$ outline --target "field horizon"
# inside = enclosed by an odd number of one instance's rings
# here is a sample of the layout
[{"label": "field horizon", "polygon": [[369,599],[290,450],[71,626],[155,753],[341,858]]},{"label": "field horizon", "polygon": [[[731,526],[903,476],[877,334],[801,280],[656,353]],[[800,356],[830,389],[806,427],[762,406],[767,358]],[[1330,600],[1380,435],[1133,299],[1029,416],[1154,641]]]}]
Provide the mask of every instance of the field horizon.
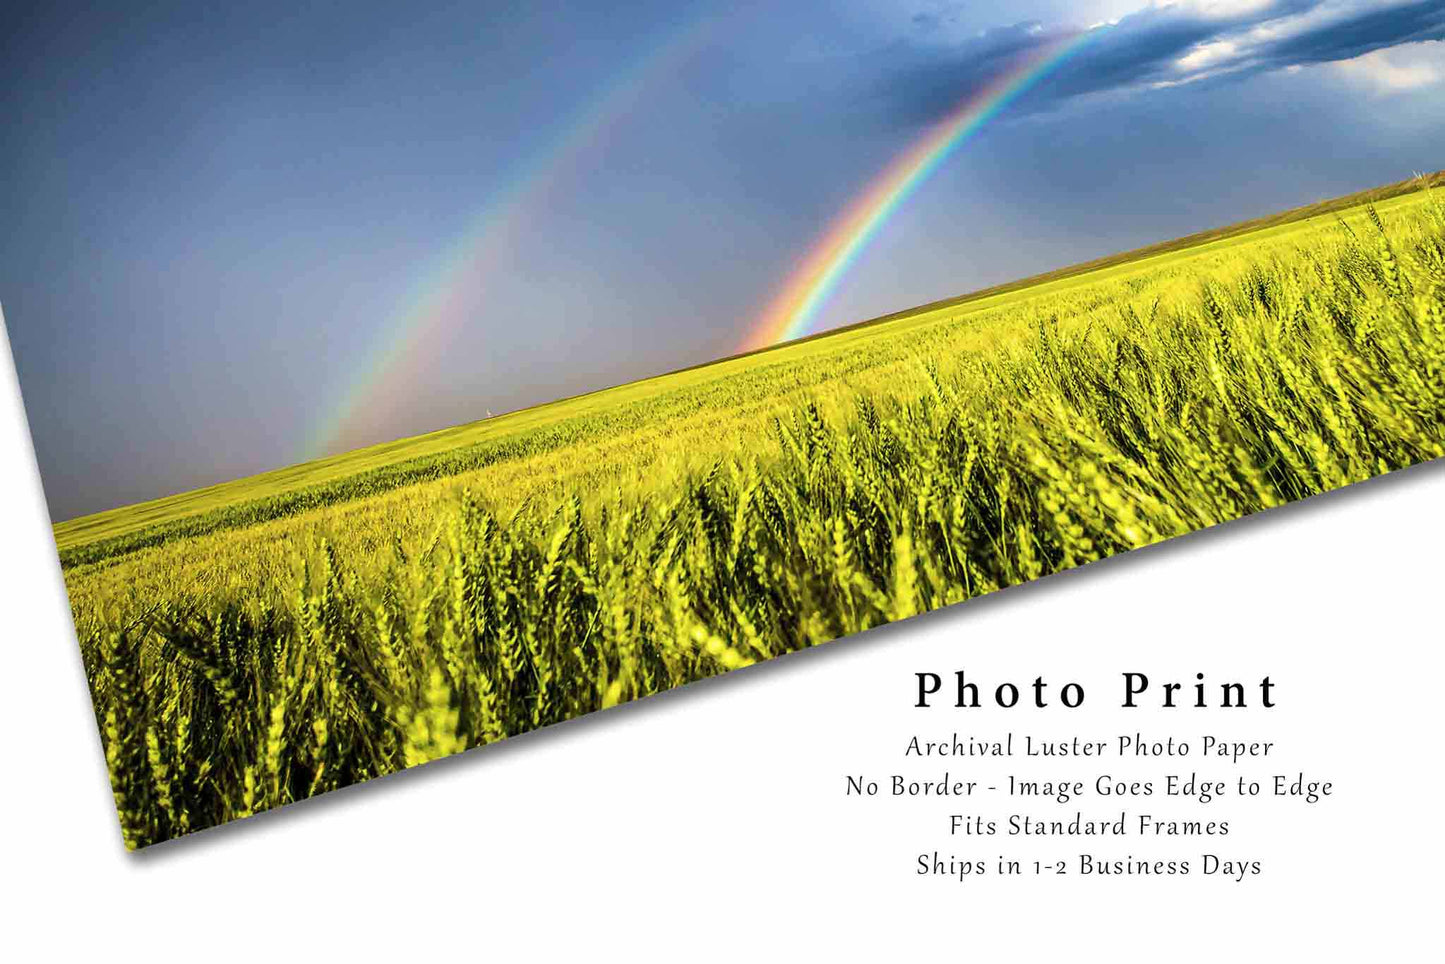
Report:
[{"label": "field horizon", "polygon": [[473,444],[484,439],[466,437],[474,433],[491,439],[513,425],[522,431],[536,426],[525,424],[527,417],[543,415],[561,407],[647,386],[678,376],[698,373],[740,361],[863,332],[877,327],[976,304],[1007,295],[1026,295],[1035,289],[1068,281],[1087,282],[1095,273],[1138,266],[1157,257],[1188,254],[1206,246],[1277,229],[1287,229],[1323,217],[1409,197],[1445,184],[1445,169],[1391,183],[1146,245],[839,326],[830,330],[757,349],[737,353],[413,435],[405,436],[157,497],[51,522],[64,563],[67,548],[201,513],[217,503],[233,503],[243,488],[250,498],[271,497],[325,482],[352,471]]}]

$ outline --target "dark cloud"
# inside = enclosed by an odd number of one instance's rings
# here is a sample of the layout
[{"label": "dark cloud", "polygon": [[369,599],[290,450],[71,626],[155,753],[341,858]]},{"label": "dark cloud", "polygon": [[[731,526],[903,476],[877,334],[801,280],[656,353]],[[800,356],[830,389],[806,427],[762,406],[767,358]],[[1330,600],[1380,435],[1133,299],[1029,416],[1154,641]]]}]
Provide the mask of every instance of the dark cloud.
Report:
[{"label": "dark cloud", "polygon": [[[1020,105],[1024,112],[1046,110],[1077,97],[1169,84],[1234,80],[1295,65],[1305,66],[1351,59],[1380,49],[1413,42],[1445,39],[1445,1],[1431,0],[1364,9],[1361,4],[1336,0],[1279,0],[1262,8],[1229,13],[1227,6],[1210,10],[1196,3],[1146,8],[1098,31],[1097,36]],[[1015,64],[1077,32],[1079,28],[1025,23],[997,28],[954,43],[938,42],[939,16],[929,15],[914,22],[927,27],[922,39],[898,45],[889,55],[900,67],[885,80],[884,98],[893,121],[913,124],[934,119]]]},{"label": "dark cloud", "polygon": [[1367,11],[1333,24],[1326,28],[1300,34],[1278,43],[1268,50],[1270,67],[1281,67],[1296,64],[1307,65],[1347,60],[1380,49],[1412,42],[1445,40],[1445,2],[1434,0]]}]

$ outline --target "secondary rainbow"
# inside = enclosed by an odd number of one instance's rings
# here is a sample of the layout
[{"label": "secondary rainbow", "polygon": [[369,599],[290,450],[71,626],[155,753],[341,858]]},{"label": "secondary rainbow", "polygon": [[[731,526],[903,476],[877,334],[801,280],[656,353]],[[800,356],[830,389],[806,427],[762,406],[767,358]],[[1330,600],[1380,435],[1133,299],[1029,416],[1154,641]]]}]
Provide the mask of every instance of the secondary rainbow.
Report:
[{"label": "secondary rainbow", "polygon": [[398,402],[412,397],[454,332],[484,315],[488,290],[504,267],[518,230],[526,227],[539,203],[556,191],[568,174],[605,154],[607,137],[634,114],[655,82],[675,74],[712,39],[723,22],[720,17],[707,16],[694,20],[631,65],[556,130],[548,148],[533,157],[477,215],[470,229],[448,246],[444,253],[418,276],[355,378],[312,430],[302,457],[309,458],[379,441],[396,431],[389,420]]},{"label": "secondary rainbow", "polygon": [[742,352],[757,350],[812,334],[819,311],[889,218],[949,156],[997,115],[1063,64],[1109,26],[1105,25],[1052,42],[963,103],[893,161],[835,221],[794,270],[741,347]]}]

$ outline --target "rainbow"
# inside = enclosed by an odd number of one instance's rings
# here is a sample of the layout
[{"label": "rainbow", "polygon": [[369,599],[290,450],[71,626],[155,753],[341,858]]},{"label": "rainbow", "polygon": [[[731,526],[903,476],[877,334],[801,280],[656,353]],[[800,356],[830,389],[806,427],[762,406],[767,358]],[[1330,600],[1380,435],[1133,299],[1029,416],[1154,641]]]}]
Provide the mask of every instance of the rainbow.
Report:
[{"label": "rainbow", "polygon": [[974,94],[888,165],[832,224],[792,273],[749,334],[739,351],[754,351],[812,334],[820,309],[889,218],[949,156],[993,118],[1064,63],[1110,25],[1102,25],[1047,45],[985,88]]},{"label": "rainbow", "polygon": [[653,80],[676,72],[703,47],[721,21],[719,17],[704,17],[690,23],[629,68],[559,127],[548,147],[523,167],[518,176],[494,196],[468,229],[412,284],[357,377],[308,435],[302,458],[311,458],[378,441],[396,400],[407,397],[424,379],[429,366],[444,349],[449,337],[483,311],[487,289],[504,265],[516,233],[532,220],[529,215],[570,172],[605,151],[606,136],[637,109]]}]

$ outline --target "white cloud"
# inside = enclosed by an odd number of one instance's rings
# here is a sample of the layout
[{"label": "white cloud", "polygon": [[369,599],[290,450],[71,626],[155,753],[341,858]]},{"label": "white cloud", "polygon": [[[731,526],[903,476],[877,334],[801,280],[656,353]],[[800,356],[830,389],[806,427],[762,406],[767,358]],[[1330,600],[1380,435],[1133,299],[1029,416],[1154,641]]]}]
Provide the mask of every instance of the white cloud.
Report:
[{"label": "white cloud", "polygon": [[1239,52],[1239,47],[1234,41],[1222,40],[1196,46],[1189,54],[1178,59],[1175,64],[1179,69],[1190,72],[1202,71],[1216,64],[1234,59]]},{"label": "white cloud", "polygon": [[1353,59],[1332,64],[1331,68],[1346,79],[1379,95],[1386,95],[1435,85],[1445,81],[1445,42],[1429,41],[1378,50]]}]

